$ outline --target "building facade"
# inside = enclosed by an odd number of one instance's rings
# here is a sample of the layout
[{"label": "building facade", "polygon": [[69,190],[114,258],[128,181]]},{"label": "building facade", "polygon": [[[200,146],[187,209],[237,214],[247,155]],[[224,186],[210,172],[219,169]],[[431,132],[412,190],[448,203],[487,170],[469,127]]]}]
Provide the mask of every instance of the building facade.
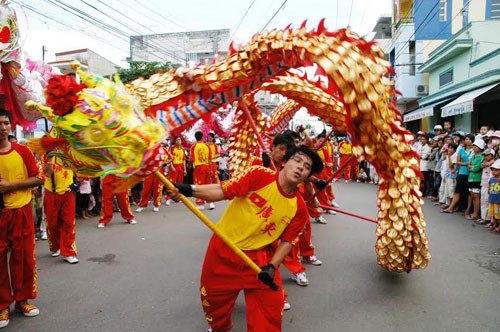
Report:
[{"label": "building facade", "polygon": [[73,73],[71,66],[71,62],[75,61],[75,60],[80,62],[83,70],[87,70],[95,74],[108,77],[116,73],[119,66],[117,65],[93,51],[87,48],[83,49],[75,50],[70,51],[55,53],[55,61],[47,63],[50,65],[59,68],[63,74],[68,74]]},{"label": "building facade", "polygon": [[195,31],[133,36],[130,37],[130,60],[135,61],[145,61],[150,62],[154,61],[167,62],[167,61],[184,66],[195,66],[200,63],[212,63],[215,57],[224,58],[227,54],[230,42],[230,29],[220,29],[218,30]]},{"label": "building facade", "polygon": [[435,122],[432,117],[436,110],[451,100],[442,99],[438,104],[421,103],[420,100],[427,100],[432,88],[431,76],[429,71],[421,70],[426,62],[436,54],[434,51],[449,39],[467,26],[471,22],[490,20],[500,18],[500,0],[393,0],[393,34],[391,46],[389,52],[389,58],[396,72],[396,88],[403,94],[398,100],[397,108],[403,113],[403,119],[408,129],[429,131]]},{"label": "building facade", "polygon": [[436,124],[440,124],[449,120],[456,128],[465,132],[476,132],[481,125],[490,125],[498,128],[500,124],[500,67],[500,40],[498,36],[500,29],[500,20],[472,21],[461,29],[442,45],[431,53],[429,59],[419,67],[420,72],[429,73],[429,96],[419,100],[420,110],[431,109],[426,117],[431,127]]}]

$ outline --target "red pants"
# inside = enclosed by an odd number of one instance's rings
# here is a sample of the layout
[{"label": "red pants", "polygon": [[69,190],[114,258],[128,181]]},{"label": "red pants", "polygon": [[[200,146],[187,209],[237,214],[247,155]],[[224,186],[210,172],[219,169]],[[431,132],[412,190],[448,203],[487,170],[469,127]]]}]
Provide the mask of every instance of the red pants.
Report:
[{"label": "red pants", "polygon": [[212,162],[212,183],[216,184],[220,183],[220,181],[218,175],[218,167],[216,162]]},{"label": "red pants", "polygon": [[174,164],[173,167],[170,167],[168,176],[169,176],[170,181],[174,183],[183,183],[184,181],[184,164]]},{"label": "red pants", "polygon": [[313,256],[314,254],[314,248],[311,243],[312,231],[311,222],[309,218],[305,226],[305,228],[299,239],[299,243],[298,244],[300,251],[300,255],[303,256]]},{"label": "red pants", "polygon": [[[193,176],[193,180],[195,185],[211,184],[212,183],[211,174],[211,169],[209,165],[199,165],[194,167]],[[196,204],[198,205],[202,205],[206,203],[206,201],[200,199],[196,199]]]},{"label": "red pants", "polygon": [[[338,174],[337,179],[341,179],[343,173],[345,181],[346,180],[350,180],[352,176],[355,171],[357,162],[354,158],[346,167],[342,173]],[[340,166],[341,166],[352,156],[350,155],[342,155],[341,159],[340,160]]]},{"label": "red pants", "polygon": [[[330,206],[330,200],[327,193],[328,189],[328,187],[323,190],[317,195],[317,198],[320,204],[328,206]],[[325,181],[329,179],[329,177],[327,172],[327,168],[325,165],[325,167],[321,173],[317,175],[318,178]],[[319,191],[318,190],[314,185],[315,191]]]},{"label": "red pants", "polygon": [[142,193],[141,194],[141,199],[138,205],[140,207],[147,207],[149,200],[151,196],[151,191],[153,191],[153,205],[157,207],[161,205],[162,192],[163,188],[163,184],[153,173],[144,180]]},{"label": "red pants", "polygon": [[[0,212],[0,310],[8,308],[13,301],[20,301],[37,298],[37,281],[35,251],[35,235],[33,214],[31,202],[29,204],[17,209],[5,209]],[[7,253],[9,247],[11,251],[9,262],[7,259]]]},{"label": "red pants", "polygon": [[282,263],[291,273],[295,274],[306,271],[306,268],[302,265],[300,256],[301,256],[300,248],[298,243],[294,246],[293,246],[292,250],[288,256],[286,256]]},{"label": "red pants", "polygon": [[61,250],[61,256],[76,256],[77,254],[75,239],[75,195],[69,191],[61,195],[55,194],[46,189],[44,197],[44,210],[47,229],[49,249],[52,253]]},{"label": "red pants", "polygon": [[[211,240],[206,254],[202,272],[200,289],[202,305],[207,320],[214,332],[227,332],[233,327],[231,316],[235,302],[240,291],[244,290],[247,314],[247,332],[272,332],[281,331],[282,316],[284,301],[280,274],[278,267],[274,279],[280,288],[278,291],[274,291],[257,279],[256,273],[225,245],[215,234]],[[267,265],[275,251],[271,245],[260,250],[244,252],[259,266]]]},{"label": "red pants", "polygon": [[128,197],[128,192],[117,193],[113,193],[113,184],[106,181],[106,178],[104,178],[102,186],[102,203],[101,214],[99,223],[107,224],[111,221],[113,214],[113,197],[116,195],[118,203],[123,219],[129,221],[135,218],[131,211],[130,207],[130,203]]}]

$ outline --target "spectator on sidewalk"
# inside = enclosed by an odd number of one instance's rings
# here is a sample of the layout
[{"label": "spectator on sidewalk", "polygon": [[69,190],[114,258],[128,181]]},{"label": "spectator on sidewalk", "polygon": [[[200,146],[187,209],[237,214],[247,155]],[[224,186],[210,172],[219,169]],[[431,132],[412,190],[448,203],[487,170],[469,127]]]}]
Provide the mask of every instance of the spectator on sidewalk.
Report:
[{"label": "spectator on sidewalk", "polygon": [[445,175],[445,193],[446,203],[442,212],[448,213],[452,213],[454,209],[450,209],[453,200],[454,201],[457,196],[456,201],[458,203],[459,195],[456,191],[456,183],[458,175],[459,168],[457,164],[458,156],[457,151],[456,153],[457,146],[455,143],[451,143],[448,148],[447,153],[447,159],[446,161],[447,167]]},{"label": "spectator on sidewalk", "polygon": [[491,167],[492,176],[489,181],[489,214],[491,221],[489,225],[488,229],[496,232],[500,232],[500,160],[496,160]]},{"label": "spectator on sidewalk", "polygon": [[484,150],[485,144],[483,140],[479,138],[474,141],[473,146],[473,153],[470,159],[469,171],[468,180],[468,188],[469,192],[468,203],[465,213],[466,218],[470,220],[477,220],[480,216],[480,203],[481,181],[482,171],[481,164],[483,161],[483,156],[482,151]]},{"label": "spectator on sidewalk", "polygon": [[495,152],[491,149],[486,149],[483,153],[484,159],[481,165],[483,170],[481,180],[481,219],[477,224],[486,224],[490,221],[488,219],[489,197],[489,180],[492,176],[491,167],[495,160],[494,159]]}]

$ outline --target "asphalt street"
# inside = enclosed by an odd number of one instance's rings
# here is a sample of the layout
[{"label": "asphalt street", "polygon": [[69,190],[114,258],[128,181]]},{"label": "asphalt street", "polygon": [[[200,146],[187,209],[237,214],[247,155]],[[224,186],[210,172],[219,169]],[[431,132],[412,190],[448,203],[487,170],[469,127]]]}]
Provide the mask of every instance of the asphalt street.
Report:
[{"label": "asphalt street", "polygon": [[[500,331],[500,234],[494,234],[458,215],[443,214],[427,200],[424,209],[432,259],[427,269],[413,271],[409,274],[396,274],[385,271],[377,265],[374,247],[376,238],[374,224],[343,215],[327,216],[328,224],[313,224],[313,240],[318,258],[324,262],[322,266],[306,266],[310,285],[302,288],[289,279],[289,272],[281,266],[284,283],[292,308],[283,315],[283,331],[317,332],[340,331]],[[97,218],[77,221],[77,244],[80,263],[75,265],[64,263],[61,258],[51,258],[46,241],[37,241],[38,286],[40,295],[32,302],[40,308],[40,317],[24,318],[18,313],[11,314],[11,323],[4,331],[80,331],[161,331],[206,332],[207,326],[199,299],[199,279],[204,255],[211,233],[189,210],[179,203],[164,207],[156,214],[151,207],[136,215],[137,225],[124,224],[119,215],[104,229],[97,229]],[[376,216],[376,186],[362,183],[341,183],[334,186],[340,208],[372,218]],[[234,331],[245,331],[245,304],[240,295],[233,314]],[[227,203],[219,202],[215,210],[205,212],[212,220],[217,221]]]}]

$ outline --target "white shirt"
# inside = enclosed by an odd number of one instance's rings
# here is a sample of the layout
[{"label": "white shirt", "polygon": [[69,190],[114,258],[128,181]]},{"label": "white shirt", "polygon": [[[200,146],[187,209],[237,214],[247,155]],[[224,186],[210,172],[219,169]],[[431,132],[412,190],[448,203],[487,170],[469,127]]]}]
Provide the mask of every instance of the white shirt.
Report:
[{"label": "white shirt", "polygon": [[429,161],[426,159],[428,159],[431,152],[431,149],[428,144],[424,144],[426,145],[421,145],[421,146],[417,148],[417,152],[420,157],[420,170],[423,171],[429,171],[429,164],[428,166]]}]

